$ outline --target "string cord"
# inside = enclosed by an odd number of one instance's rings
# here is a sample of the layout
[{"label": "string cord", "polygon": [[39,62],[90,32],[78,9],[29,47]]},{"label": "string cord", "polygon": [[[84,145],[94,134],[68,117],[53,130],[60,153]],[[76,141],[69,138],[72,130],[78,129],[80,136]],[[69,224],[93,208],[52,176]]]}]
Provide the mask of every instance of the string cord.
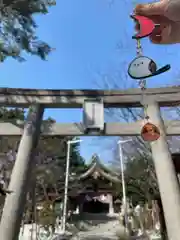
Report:
[{"label": "string cord", "polygon": [[139,38],[138,40],[137,38],[136,47],[136,55],[138,56],[142,56],[142,51],[143,53],[141,43]]},{"label": "string cord", "polygon": [[[147,113],[148,104],[147,106],[147,104],[144,104],[145,95],[146,95],[145,91],[147,87],[146,80],[144,79],[140,79],[142,80],[139,80],[138,84],[141,89],[142,93],[142,97],[141,104],[144,110],[144,117],[147,121],[149,118],[149,117]],[[143,52],[141,44],[140,39],[137,39],[136,48],[136,53],[137,57],[142,56]]]},{"label": "string cord", "polygon": [[146,80],[140,80],[139,83],[139,87],[141,88],[142,94],[141,104],[144,110],[144,119],[148,121],[149,117],[147,111],[148,105],[143,102],[145,102],[146,92],[145,92],[147,88],[146,85]]}]

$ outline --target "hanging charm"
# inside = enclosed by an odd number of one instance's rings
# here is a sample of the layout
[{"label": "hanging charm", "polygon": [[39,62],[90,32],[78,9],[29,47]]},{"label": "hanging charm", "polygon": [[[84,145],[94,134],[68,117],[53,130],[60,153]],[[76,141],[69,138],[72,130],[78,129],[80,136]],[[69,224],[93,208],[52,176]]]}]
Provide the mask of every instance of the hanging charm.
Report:
[{"label": "hanging charm", "polygon": [[144,104],[144,99],[146,87],[146,80],[140,80],[139,83],[140,89],[141,87],[142,95],[142,102],[144,110],[144,119],[145,123],[141,130],[141,136],[144,141],[149,142],[155,141],[159,139],[160,135],[160,131],[158,127],[150,122],[149,121],[149,117],[147,113],[147,111],[148,105]]},{"label": "hanging charm", "polygon": [[128,72],[129,76],[134,79],[141,79],[148,78],[153,76],[158,75],[169,70],[170,69],[170,65],[168,64],[158,70],[157,65],[151,58],[144,56],[143,57],[141,44],[140,39],[151,35],[156,26],[152,20],[147,18],[147,17],[142,16],[134,15],[132,16],[131,16],[136,22],[138,30],[138,33],[131,37],[137,41],[137,57],[134,59],[132,61],[129,65]]},{"label": "hanging charm", "polygon": [[163,67],[159,69],[157,69],[157,65],[156,64],[153,60],[148,57],[144,56],[140,56],[136,58],[130,63],[128,71],[129,76],[134,79],[141,79],[148,78],[153,76],[158,75],[169,70],[170,69],[170,65],[168,64]]},{"label": "hanging charm", "polygon": [[129,64],[128,73],[131,78],[138,80],[139,87],[141,88],[142,94],[142,105],[144,109],[144,117],[145,123],[141,130],[141,136],[144,141],[150,142],[158,140],[160,136],[160,131],[158,127],[149,121],[149,117],[147,113],[147,108],[148,106],[144,104],[144,99],[146,87],[146,78],[152,77],[153,76],[158,75],[169,70],[170,69],[170,65],[169,64],[159,69],[157,68],[157,64],[150,58],[143,55],[142,47],[141,44],[140,39],[151,35],[156,26],[152,20],[147,18],[148,17],[133,15],[135,16],[131,16],[136,22],[136,27],[138,32],[132,38],[136,40],[136,58]]},{"label": "hanging charm", "polygon": [[155,141],[159,139],[160,135],[160,131],[158,127],[150,122],[149,121],[149,116],[147,114],[147,107],[149,106],[144,106],[144,115],[145,115],[144,117],[145,123],[141,130],[141,136],[144,141],[149,142]]},{"label": "hanging charm", "polygon": [[149,122],[147,122],[143,127],[141,131],[141,136],[144,141],[150,142],[158,140],[160,136],[160,132],[158,128],[158,127],[153,124]]},{"label": "hanging charm", "polygon": [[135,21],[137,25],[137,28],[138,32],[131,38],[136,39],[140,39],[146,37],[147,37],[152,34],[152,33],[155,28],[155,26],[156,26],[152,20],[146,17],[137,15],[131,15],[131,18]]}]

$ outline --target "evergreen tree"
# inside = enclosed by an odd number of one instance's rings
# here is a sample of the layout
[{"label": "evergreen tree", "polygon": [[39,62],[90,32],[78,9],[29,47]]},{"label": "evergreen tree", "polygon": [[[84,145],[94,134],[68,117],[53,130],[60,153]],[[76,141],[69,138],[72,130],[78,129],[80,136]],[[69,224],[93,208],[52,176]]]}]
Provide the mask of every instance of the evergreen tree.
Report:
[{"label": "evergreen tree", "polygon": [[38,14],[42,14],[44,15],[48,13],[48,8],[56,4],[55,0],[2,0],[0,6],[1,21],[0,36],[0,61],[4,61],[8,57],[12,57],[20,61],[23,61],[22,52],[26,52],[30,54],[39,56],[40,58],[44,60],[51,50],[51,47],[46,43],[38,38],[36,34],[37,24],[36,24],[34,16]]},{"label": "evergreen tree", "polygon": [[[41,136],[36,150],[35,164],[32,176],[30,194],[29,199],[30,203],[35,193],[37,201],[44,199],[45,200],[49,200],[49,194],[53,193],[58,195],[63,194],[65,175],[66,162],[67,148],[67,141],[72,139],[72,137],[50,136]],[[0,153],[4,154],[6,159],[8,153],[12,157],[10,161],[5,160],[1,160],[0,165],[0,172],[7,184],[8,184],[16,156],[20,139],[19,137],[4,137],[4,136],[0,138]],[[15,108],[0,108],[0,122],[7,121],[15,124],[19,121],[16,120],[21,120],[21,123],[26,120],[26,115],[23,109]],[[75,144],[72,144],[70,150],[71,150],[70,157],[70,175],[71,177],[72,173],[78,174],[79,168],[85,167],[84,161],[80,154],[79,149],[79,143]],[[49,126],[56,121],[49,118],[45,120],[43,120],[42,126]],[[70,184],[70,186],[75,183],[70,177]],[[36,186],[36,192],[33,191]]]}]

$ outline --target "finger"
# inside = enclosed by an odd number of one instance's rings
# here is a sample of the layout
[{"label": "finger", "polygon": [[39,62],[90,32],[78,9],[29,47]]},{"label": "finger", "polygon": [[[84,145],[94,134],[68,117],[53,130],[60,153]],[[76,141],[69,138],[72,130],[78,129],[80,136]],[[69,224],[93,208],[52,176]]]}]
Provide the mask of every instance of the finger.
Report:
[{"label": "finger", "polygon": [[162,40],[162,30],[161,26],[157,26],[159,27],[156,27],[152,33],[149,38],[150,38],[150,39],[153,43],[160,44]]},{"label": "finger", "polygon": [[171,20],[170,20],[166,17],[162,15],[149,15],[148,18],[152,20],[155,24],[167,24],[171,23]]},{"label": "finger", "polygon": [[162,44],[162,36],[161,35],[157,36],[156,35],[152,35],[149,37],[151,42],[155,44]]},{"label": "finger", "polygon": [[135,14],[146,16],[155,15],[163,15],[165,11],[165,2],[163,1],[159,1],[161,2],[157,2],[148,4],[138,4],[135,9],[135,11],[134,9]]},{"label": "finger", "polygon": [[151,15],[153,16],[148,16],[156,25],[156,26],[152,33],[150,37],[149,37],[152,42],[156,44],[170,44],[172,41],[171,37],[172,39],[171,32],[169,26],[172,26],[173,24],[173,22],[167,18],[163,16],[157,15]]},{"label": "finger", "polygon": [[158,44],[165,45],[174,44],[174,42],[173,42],[169,39],[165,38],[164,40],[162,37],[163,36],[152,36],[151,35],[150,40],[153,44]]},{"label": "finger", "polygon": [[171,34],[171,25],[163,25],[165,26],[160,25],[162,26],[156,29],[155,30],[150,37],[150,39],[153,43],[158,44],[169,44],[173,43],[172,37]]},{"label": "finger", "polygon": [[157,36],[161,36],[162,34],[163,29],[162,25],[158,25],[160,26],[157,26],[154,30],[151,35]]}]

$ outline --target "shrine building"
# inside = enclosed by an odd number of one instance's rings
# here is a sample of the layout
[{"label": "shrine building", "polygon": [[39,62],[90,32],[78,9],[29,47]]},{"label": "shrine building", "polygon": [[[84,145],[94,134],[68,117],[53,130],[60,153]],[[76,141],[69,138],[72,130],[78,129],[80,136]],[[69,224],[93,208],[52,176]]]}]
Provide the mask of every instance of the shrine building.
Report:
[{"label": "shrine building", "polygon": [[78,182],[80,182],[82,187],[79,191],[75,188],[74,188],[68,192],[69,202],[70,206],[79,214],[86,213],[101,214],[99,213],[109,214],[113,214],[120,211],[120,206],[121,202],[118,195],[117,187],[121,185],[120,173],[119,175],[110,169],[100,162],[98,155],[93,155],[92,159],[85,172],[78,176]]}]

